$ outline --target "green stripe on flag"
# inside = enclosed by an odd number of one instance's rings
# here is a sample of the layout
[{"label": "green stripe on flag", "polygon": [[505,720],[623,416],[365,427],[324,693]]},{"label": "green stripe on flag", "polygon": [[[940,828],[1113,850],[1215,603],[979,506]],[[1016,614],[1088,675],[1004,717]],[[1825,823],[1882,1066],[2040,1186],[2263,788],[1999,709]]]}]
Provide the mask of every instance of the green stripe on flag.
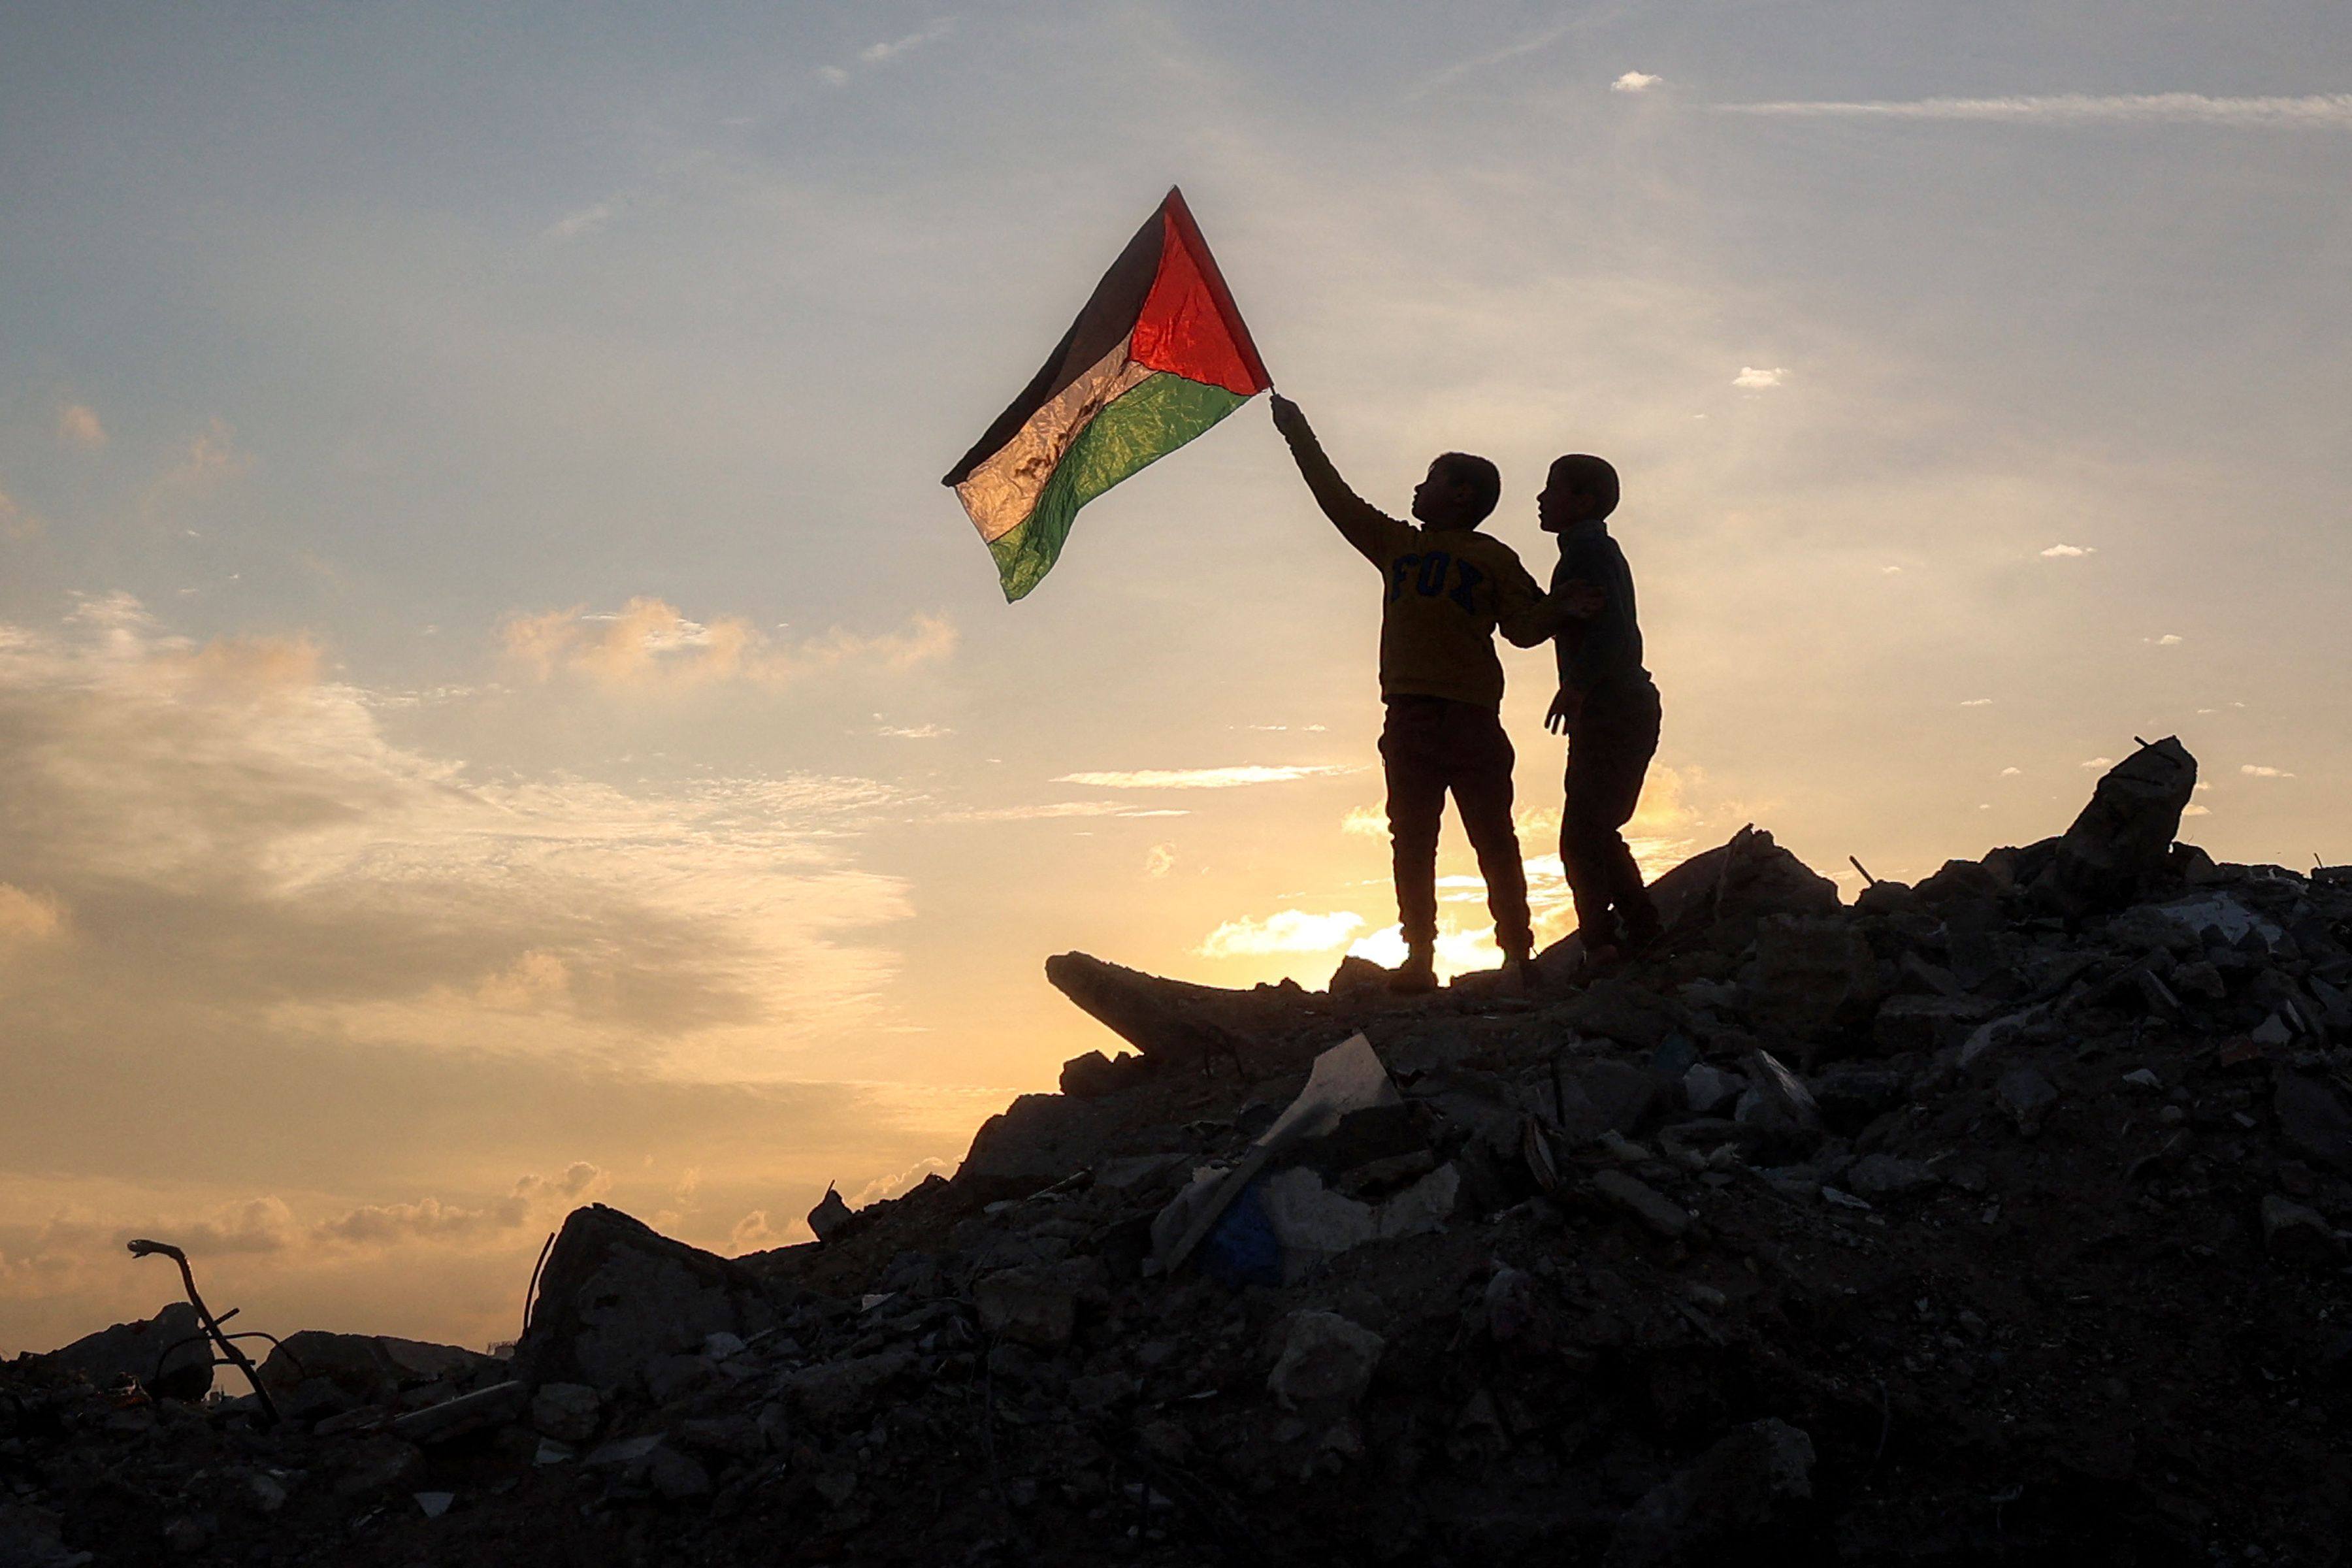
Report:
[{"label": "green stripe on flag", "polygon": [[1007,602],[1019,600],[1036,586],[1056,561],[1078,510],[1108,489],[1206,431],[1247,400],[1244,395],[1164,373],[1152,375],[1103,407],[1063,456],[1027,520],[990,543]]}]

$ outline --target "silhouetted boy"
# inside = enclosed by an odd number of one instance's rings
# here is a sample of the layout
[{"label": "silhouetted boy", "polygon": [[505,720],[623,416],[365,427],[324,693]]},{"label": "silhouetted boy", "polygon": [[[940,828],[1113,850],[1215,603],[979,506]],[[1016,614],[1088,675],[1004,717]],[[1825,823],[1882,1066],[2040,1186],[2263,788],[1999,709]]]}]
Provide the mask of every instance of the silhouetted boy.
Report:
[{"label": "silhouetted boy", "polygon": [[1512,968],[1523,966],[1533,949],[1521,853],[1512,818],[1514,752],[1497,717],[1505,679],[1492,640],[1498,623],[1523,644],[1541,639],[1532,622],[1541,591],[1507,545],[1476,531],[1499,499],[1500,477],[1491,461],[1458,452],[1440,455],[1414,492],[1412,510],[1421,528],[1388,517],[1358,497],[1339,477],[1297,405],[1276,394],[1272,414],[1318,503],[1349,542],[1380,570],[1385,588],[1379,671],[1387,713],[1380,745],[1386,777],[1394,881],[1409,959],[1390,983],[1398,992],[1433,991],[1437,915],[1435,860],[1445,795],[1451,790],[1486,882],[1498,944]]},{"label": "silhouetted boy", "polygon": [[1575,453],[1556,459],[1538,500],[1540,526],[1559,536],[1560,555],[1537,623],[1555,635],[1559,689],[1547,716],[1547,729],[1569,737],[1560,854],[1587,954],[1595,959],[1646,945],[1659,933],[1659,918],[1621,829],[1634,812],[1660,735],[1661,708],[1658,691],[1645,668],[1631,570],[1605,522],[1621,498],[1614,467],[1598,457]]}]

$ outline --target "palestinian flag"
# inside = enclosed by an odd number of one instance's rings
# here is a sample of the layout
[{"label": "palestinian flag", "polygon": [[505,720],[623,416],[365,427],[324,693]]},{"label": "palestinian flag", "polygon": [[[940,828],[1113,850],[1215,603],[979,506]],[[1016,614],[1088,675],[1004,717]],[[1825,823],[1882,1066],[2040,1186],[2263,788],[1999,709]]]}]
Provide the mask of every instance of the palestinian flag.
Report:
[{"label": "palestinian flag", "polygon": [[1109,488],[1204,432],[1271,382],[1180,191],[1172,188],[1159,210],[1134,236],[1035,378],[943,481],[956,490],[994,557],[1008,603],[1029,594],[1055,564],[1077,510]]}]

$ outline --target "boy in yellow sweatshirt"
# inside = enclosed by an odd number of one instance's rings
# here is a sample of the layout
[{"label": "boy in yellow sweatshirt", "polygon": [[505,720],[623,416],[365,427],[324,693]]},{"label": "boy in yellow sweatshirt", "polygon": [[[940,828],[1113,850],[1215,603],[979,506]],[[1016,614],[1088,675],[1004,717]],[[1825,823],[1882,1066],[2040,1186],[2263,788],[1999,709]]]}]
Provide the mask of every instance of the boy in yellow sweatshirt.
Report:
[{"label": "boy in yellow sweatshirt", "polygon": [[1275,393],[1271,412],[1313,497],[1344,538],[1381,572],[1384,590],[1379,677],[1387,713],[1380,745],[1386,778],[1394,879],[1408,959],[1390,984],[1405,993],[1433,991],[1436,921],[1435,858],[1445,795],[1451,791],[1486,880],[1497,945],[1515,970],[1531,956],[1532,934],[1520,849],[1512,818],[1514,752],[1498,719],[1505,678],[1492,641],[1497,627],[1521,647],[1539,640],[1540,589],[1508,546],[1477,530],[1499,500],[1500,476],[1491,461],[1459,452],[1438,456],[1414,493],[1412,510],[1420,527],[1387,516],[1357,496],[1338,474],[1297,405]]}]

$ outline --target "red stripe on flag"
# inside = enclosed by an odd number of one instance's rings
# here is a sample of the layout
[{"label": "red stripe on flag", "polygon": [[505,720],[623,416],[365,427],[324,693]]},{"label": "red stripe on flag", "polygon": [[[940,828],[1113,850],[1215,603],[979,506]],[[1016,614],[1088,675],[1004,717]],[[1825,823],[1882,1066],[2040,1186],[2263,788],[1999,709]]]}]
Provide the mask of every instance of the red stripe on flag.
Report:
[{"label": "red stripe on flag", "polygon": [[1179,191],[1172,188],[1161,209],[1165,228],[1160,268],[1134,329],[1129,355],[1143,365],[1248,396],[1272,384],[1213,259]]}]

